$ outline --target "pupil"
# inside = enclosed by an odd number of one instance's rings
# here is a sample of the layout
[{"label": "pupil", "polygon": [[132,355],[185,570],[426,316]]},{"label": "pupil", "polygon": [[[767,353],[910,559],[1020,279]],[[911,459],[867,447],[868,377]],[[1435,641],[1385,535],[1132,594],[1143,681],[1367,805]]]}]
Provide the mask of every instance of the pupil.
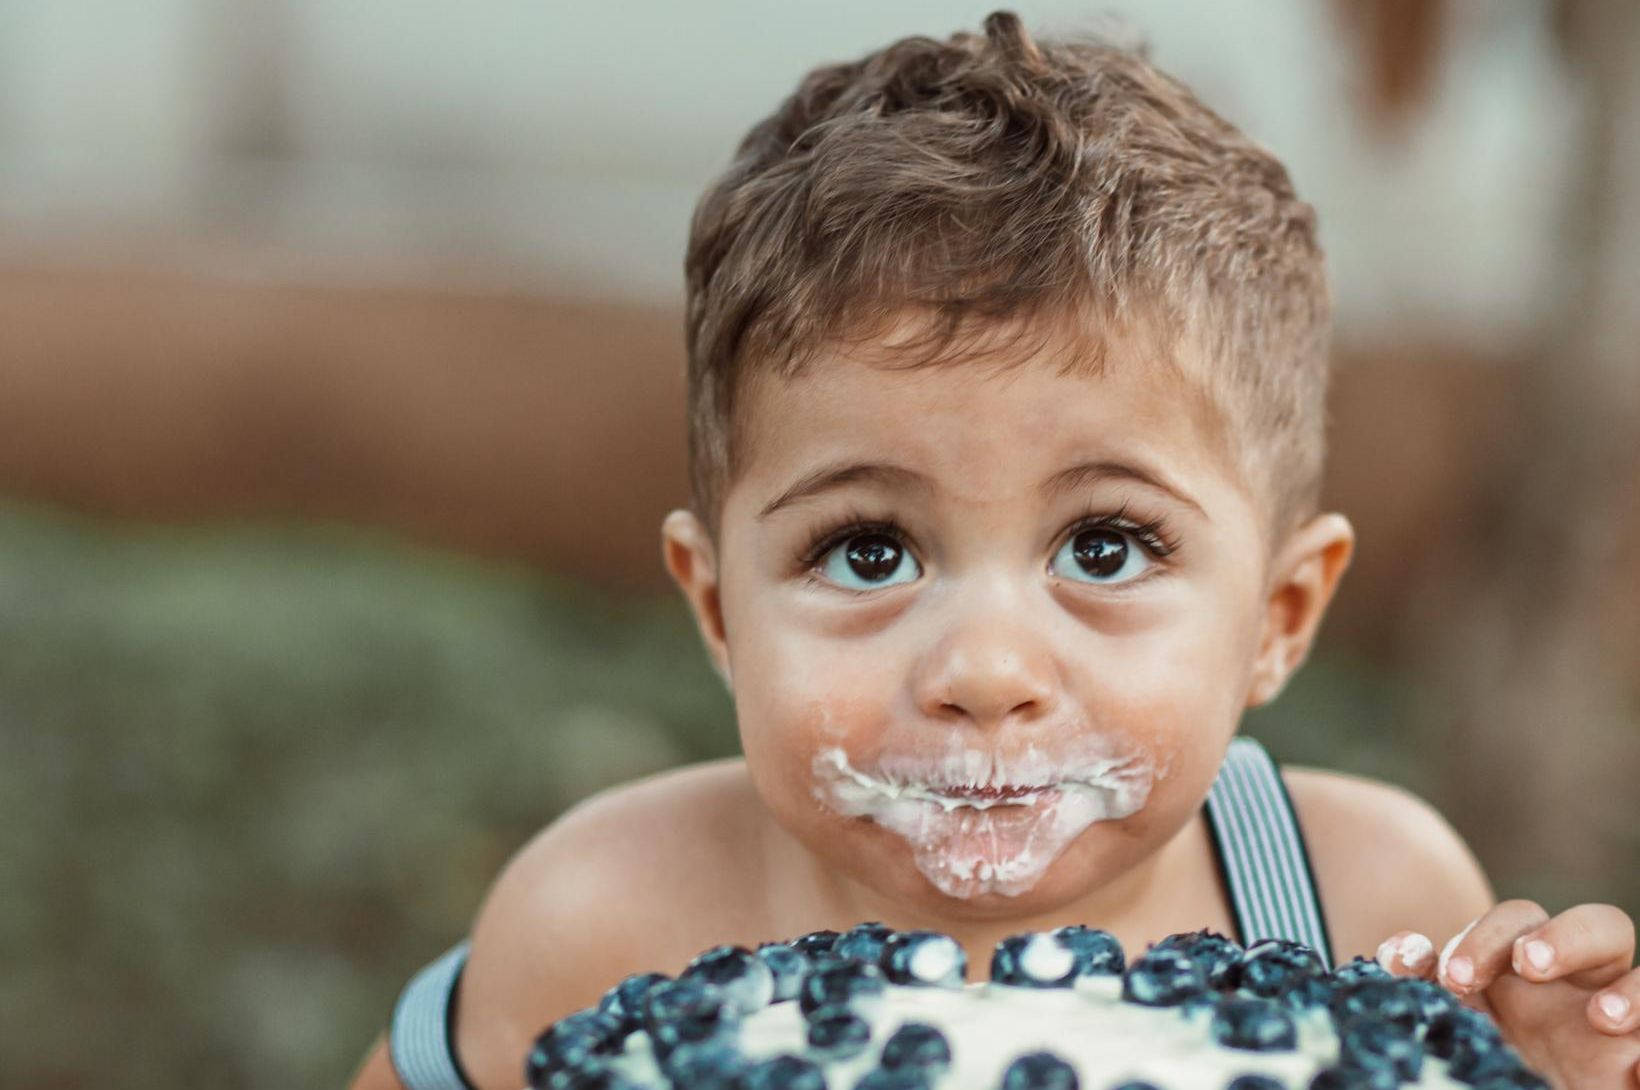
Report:
[{"label": "pupil", "polygon": [[1076,560],[1083,569],[1092,575],[1108,577],[1117,573],[1125,564],[1128,546],[1122,534],[1109,530],[1087,530],[1077,535],[1073,550]]},{"label": "pupil", "polygon": [[862,579],[873,581],[891,576],[898,566],[901,553],[899,545],[893,539],[881,534],[870,534],[852,539],[846,553],[847,560],[852,570]]}]

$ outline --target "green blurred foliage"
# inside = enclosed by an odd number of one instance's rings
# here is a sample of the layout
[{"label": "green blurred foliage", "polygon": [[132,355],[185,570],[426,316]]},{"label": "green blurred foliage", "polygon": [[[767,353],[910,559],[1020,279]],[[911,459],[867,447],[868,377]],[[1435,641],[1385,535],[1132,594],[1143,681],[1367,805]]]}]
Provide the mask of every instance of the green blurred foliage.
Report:
[{"label": "green blurred foliage", "polygon": [[[341,1085],[384,1024],[399,988],[416,969],[465,933],[485,888],[515,849],[572,803],[616,782],[737,750],[732,707],[677,596],[640,601],[603,595],[525,568],[454,557],[363,532],[322,527],[143,528],[15,506],[0,508],[0,922],[0,947],[11,953],[0,981],[0,1085],[39,1087],[227,1085],[248,1089]],[[1424,770],[1431,742],[1413,735],[1410,692],[1369,663],[1331,653],[1313,659],[1278,702],[1250,716],[1246,727],[1287,761],[1349,769],[1429,792]]]}]

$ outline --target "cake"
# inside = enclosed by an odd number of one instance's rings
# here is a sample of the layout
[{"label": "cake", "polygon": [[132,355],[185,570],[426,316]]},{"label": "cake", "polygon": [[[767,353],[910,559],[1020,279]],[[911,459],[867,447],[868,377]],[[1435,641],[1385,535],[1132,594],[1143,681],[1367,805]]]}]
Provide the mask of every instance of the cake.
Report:
[{"label": "cake", "polygon": [[1548,1090],[1501,1038],[1492,1022],[1431,982],[1393,977],[1363,957],[1329,971],[1314,950],[1299,943],[1272,939],[1246,948],[1211,931],[1171,935],[1130,961],[1111,934],[1082,926],[1015,936],[997,944],[986,983],[969,983],[964,949],[947,935],[864,923],[842,934],[825,930],[756,949],[725,945],[703,952],[674,979],[658,973],[635,974],[612,987],[599,1005],[562,1018],[539,1035],[527,1061],[525,1079],[534,1090],[1276,1090],[1395,1090],[1398,1086],[1468,1090]]}]

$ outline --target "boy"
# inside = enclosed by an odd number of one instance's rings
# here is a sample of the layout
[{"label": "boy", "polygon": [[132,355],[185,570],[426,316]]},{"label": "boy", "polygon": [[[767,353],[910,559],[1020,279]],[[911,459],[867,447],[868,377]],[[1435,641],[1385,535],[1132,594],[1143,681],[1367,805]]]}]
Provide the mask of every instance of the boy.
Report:
[{"label": "boy", "polygon": [[[1139,57],[1101,44],[1033,42],[1012,14],[994,13],[980,35],[906,39],[854,63],[821,68],[751,134],[697,209],[687,258],[692,507],[664,520],[664,558],[734,699],[745,759],[682,770],[590,799],[537,837],[506,868],[480,912],[452,1007],[447,1051],[481,1090],[516,1090],[533,1036],[631,972],[678,969],[699,950],[875,921],[952,933],[979,966],[1002,936],[1078,921],[1110,930],[1132,951],[1168,933],[1208,928],[1250,940],[1229,811],[1202,807],[1224,781],[1232,741],[1242,709],[1272,699],[1305,656],[1354,546],[1347,520],[1318,510],[1329,299],[1312,217],[1277,162]],[[1610,906],[1579,906],[1552,920],[1526,901],[1497,905],[1472,855],[1424,803],[1388,786],[1317,770],[1288,769],[1268,812],[1297,818],[1287,841],[1299,917],[1319,919],[1338,961],[1374,949],[1395,972],[1430,975],[1496,1015],[1514,1043],[1564,1088],[1615,1088],[1640,1078],[1640,988],[1629,918]],[[358,1088],[400,1086],[384,1045],[367,1060]],[[393,1049],[406,1080],[421,1083],[414,1044]]]}]

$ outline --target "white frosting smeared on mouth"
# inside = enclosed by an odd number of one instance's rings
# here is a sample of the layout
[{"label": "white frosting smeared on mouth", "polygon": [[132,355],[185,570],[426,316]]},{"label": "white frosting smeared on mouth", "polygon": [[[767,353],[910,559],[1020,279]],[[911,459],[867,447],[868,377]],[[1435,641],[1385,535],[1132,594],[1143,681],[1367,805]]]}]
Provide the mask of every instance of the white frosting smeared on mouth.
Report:
[{"label": "white frosting smeared on mouth", "polygon": [[815,795],[822,804],[845,816],[866,818],[906,839],[920,872],[945,895],[965,899],[989,893],[1015,897],[1033,888],[1056,858],[1092,823],[1129,817],[1144,805],[1157,774],[1152,763],[1135,753],[1116,755],[1103,739],[1084,740],[1078,753],[1049,757],[1032,745],[1016,756],[961,748],[942,756],[902,754],[886,755],[864,768],[856,767],[842,748],[823,749],[814,759]]}]

